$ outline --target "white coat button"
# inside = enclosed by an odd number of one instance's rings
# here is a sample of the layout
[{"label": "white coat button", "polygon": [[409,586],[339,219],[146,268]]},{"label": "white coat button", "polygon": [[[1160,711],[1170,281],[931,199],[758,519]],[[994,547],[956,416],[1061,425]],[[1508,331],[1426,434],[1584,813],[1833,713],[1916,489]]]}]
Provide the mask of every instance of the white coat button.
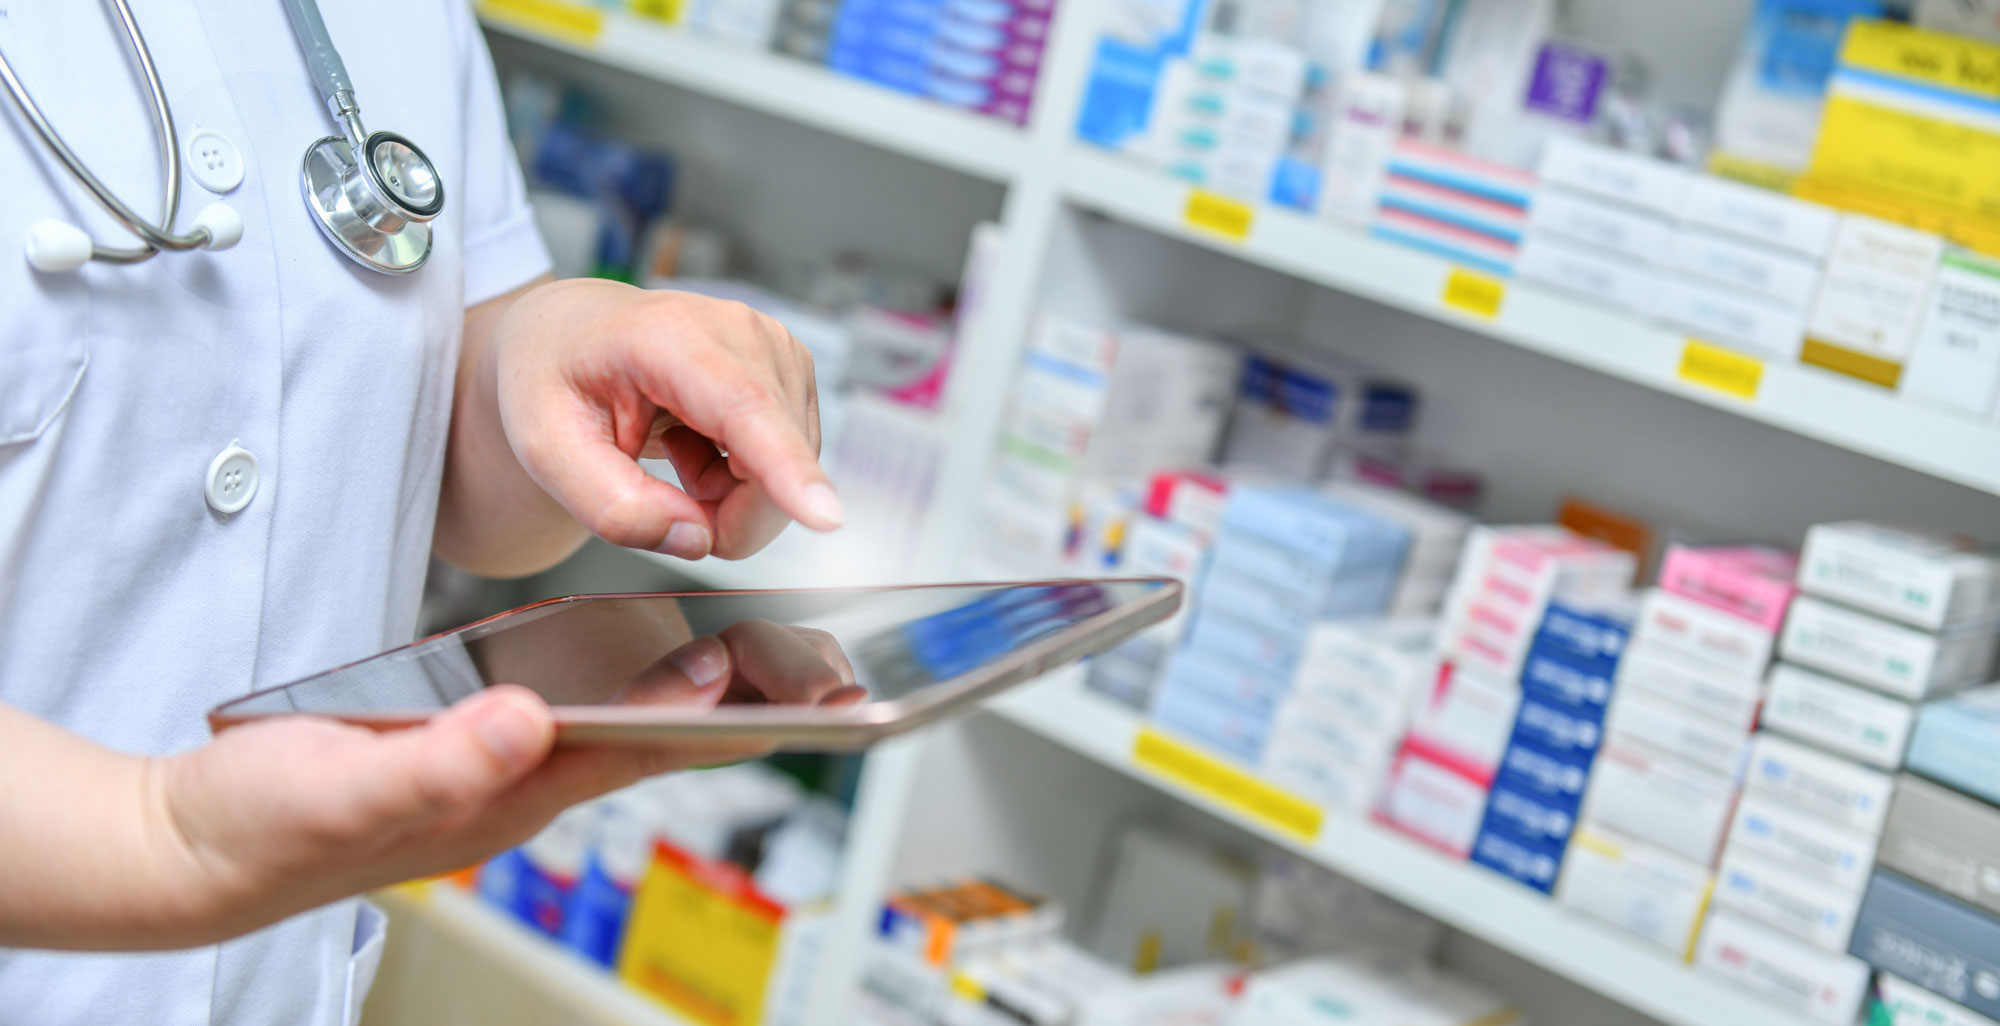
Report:
[{"label": "white coat button", "polygon": [[225,194],[237,188],[244,176],[244,166],[240,152],[233,143],[213,131],[203,130],[194,134],[187,143],[187,159],[192,177],[205,188],[217,194]]},{"label": "white coat button", "polygon": [[242,510],[252,501],[258,488],[259,472],[257,460],[252,453],[233,443],[212,460],[208,472],[205,492],[208,505],[218,513],[233,514]]}]

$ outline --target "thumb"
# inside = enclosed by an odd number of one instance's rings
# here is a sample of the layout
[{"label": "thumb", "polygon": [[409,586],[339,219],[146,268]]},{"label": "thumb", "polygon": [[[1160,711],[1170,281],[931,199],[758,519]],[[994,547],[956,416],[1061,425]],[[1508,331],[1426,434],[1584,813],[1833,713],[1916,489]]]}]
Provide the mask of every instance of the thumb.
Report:
[{"label": "thumb", "polygon": [[379,784],[365,802],[369,817],[417,827],[448,820],[474,811],[527,775],[546,759],[554,743],[554,722],[547,705],[534,693],[517,685],[497,685],[463,700],[425,726],[382,736],[378,762],[371,774]]}]

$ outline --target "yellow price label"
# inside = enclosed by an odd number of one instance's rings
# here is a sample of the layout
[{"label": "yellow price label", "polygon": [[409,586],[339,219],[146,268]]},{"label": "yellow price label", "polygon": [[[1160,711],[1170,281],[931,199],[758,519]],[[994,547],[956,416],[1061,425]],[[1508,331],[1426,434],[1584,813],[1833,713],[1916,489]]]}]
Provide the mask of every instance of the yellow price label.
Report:
[{"label": "yellow price label", "polygon": [[1743,399],[1754,399],[1760,386],[1763,363],[1756,358],[1694,339],[1687,339],[1677,373],[1682,380]]},{"label": "yellow price label", "polygon": [[603,31],[604,15],[600,9],[570,0],[478,0],[478,10],[481,15],[512,24],[528,30],[584,43],[594,42]]},{"label": "yellow price label", "polygon": [[629,9],[636,15],[667,24],[678,24],[682,17],[683,0],[630,0]]},{"label": "yellow price label", "polygon": [[1191,226],[1220,235],[1235,241],[1243,241],[1250,233],[1254,218],[1254,209],[1248,203],[1196,188],[1190,192],[1184,211],[1184,219]]},{"label": "yellow price label", "polygon": [[1250,773],[1148,726],[1139,731],[1133,754],[1136,763],[1147,770],[1190,789],[1252,819],[1304,841],[1316,839],[1324,822],[1323,810],[1309,802],[1265,782]]},{"label": "yellow price label", "polygon": [[1493,319],[1498,316],[1505,299],[1506,285],[1502,279],[1460,268],[1453,268],[1446,279],[1441,300],[1446,307],[1484,319]]}]

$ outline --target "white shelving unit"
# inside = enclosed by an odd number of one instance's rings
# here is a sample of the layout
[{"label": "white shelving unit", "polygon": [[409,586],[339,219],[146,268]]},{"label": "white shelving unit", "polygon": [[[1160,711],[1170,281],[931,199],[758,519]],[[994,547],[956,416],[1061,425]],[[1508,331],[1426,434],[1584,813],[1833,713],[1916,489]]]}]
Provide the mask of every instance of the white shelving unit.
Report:
[{"label": "white shelving unit", "polygon": [[1084,689],[1076,672],[1056,676],[996,701],[993,712],[1018,726],[1207,811],[1296,854],[1665,1023],[1681,1026],[1752,1023],[1762,1026],[1808,1026],[1811,1020],[1796,1016],[1694,971],[1660,949],[1570,912],[1545,897],[1480,866],[1450,858],[1386,828],[1356,817],[1328,816],[1315,839],[1307,841],[1271,827],[1212,797],[1146,769],[1133,756],[1142,721],[1131,711]]},{"label": "white shelving unit", "polygon": [[[1812,368],[1767,361],[1749,398],[1714,389],[1681,375],[1686,338],[1656,325],[1567,296],[1509,282],[1492,316],[1463,312],[1443,300],[1455,267],[1443,259],[1373,238],[1357,229],[1266,206],[1247,207],[1244,231],[1224,235],[1189,220],[1190,187],[1075,141],[1072,131],[1094,41],[1098,0],[1060,0],[1031,124],[1024,130],[915,99],[788,58],[700,39],[633,15],[582,10],[555,0],[483,0],[478,7],[492,31],[1000,187],[1004,244],[954,367],[946,400],[950,452],[910,576],[938,580],[967,575],[980,493],[1023,342],[1092,215],[1102,215],[1125,231],[1280,281],[1370,300],[1425,330],[1440,325],[1579,368],[1660,394],[1693,402],[1665,414],[1725,422],[1748,434],[1751,421],[1950,483],[1954,516],[2000,510],[2000,430],[1908,403],[1891,393]],[[995,710],[1013,725],[1423,911],[1456,928],[1649,1018],[1676,1026],[1805,1026],[1804,1020],[1730,988],[1653,949],[1475,866],[1451,860],[1367,821],[1330,818],[1311,842],[1288,835],[1138,765],[1132,758],[1139,718],[1085,691],[1069,676],[1017,692]],[[847,1026],[860,968],[858,950],[891,877],[900,837],[941,825],[911,822],[909,808],[927,755],[952,737],[919,735],[885,746],[870,756],[861,786],[835,923],[814,991],[815,1026]],[[822,541],[795,528],[765,553],[740,563],[659,561],[710,587],[731,589],[872,583],[818,572]],[[495,959],[569,959],[516,929],[517,938],[496,942]],[[469,899],[453,896],[419,914],[470,919]],[[1868,461],[1826,449],[1831,460]]]}]

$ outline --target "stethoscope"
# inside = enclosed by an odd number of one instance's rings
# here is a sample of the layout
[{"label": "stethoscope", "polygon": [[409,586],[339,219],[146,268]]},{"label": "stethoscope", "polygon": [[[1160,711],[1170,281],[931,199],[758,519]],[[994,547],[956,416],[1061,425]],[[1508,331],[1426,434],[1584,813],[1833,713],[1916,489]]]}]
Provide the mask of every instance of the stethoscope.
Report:
[{"label": "stethoscope", "polygon": [[[310,145],[303,161],[301,182],[306,204],[329,241],[362,265],[386,273],[408,273],[423,265],[432,250],[429,222],[443,210],[444,188],[436,169],[418,147],[397,133],[365,131],[347,72],[321,18],[317,0],[283,0],[316,86],[345,135],[324,136]],[[226,202],[214,202],[196,214],[190,231],[176,234],[180,176],[179,142],[170,108],[145,41],[126,0],[111,0],[150,94],[157,137],[164,156],[163,209],[158,225],[143,219],[106,187],[63,141],[0,53],[0,79],[35,133],[71,175],[114,219],[140,239],[139,247],[119,248],[96,243],[78,226],[52,218],[31,225],[25,247],[29,264],[41,272],[72,272],[89,260],[120,264],[140,263],[161,251],[220,250],[236,245],[244,231],[241,217]]]}]

